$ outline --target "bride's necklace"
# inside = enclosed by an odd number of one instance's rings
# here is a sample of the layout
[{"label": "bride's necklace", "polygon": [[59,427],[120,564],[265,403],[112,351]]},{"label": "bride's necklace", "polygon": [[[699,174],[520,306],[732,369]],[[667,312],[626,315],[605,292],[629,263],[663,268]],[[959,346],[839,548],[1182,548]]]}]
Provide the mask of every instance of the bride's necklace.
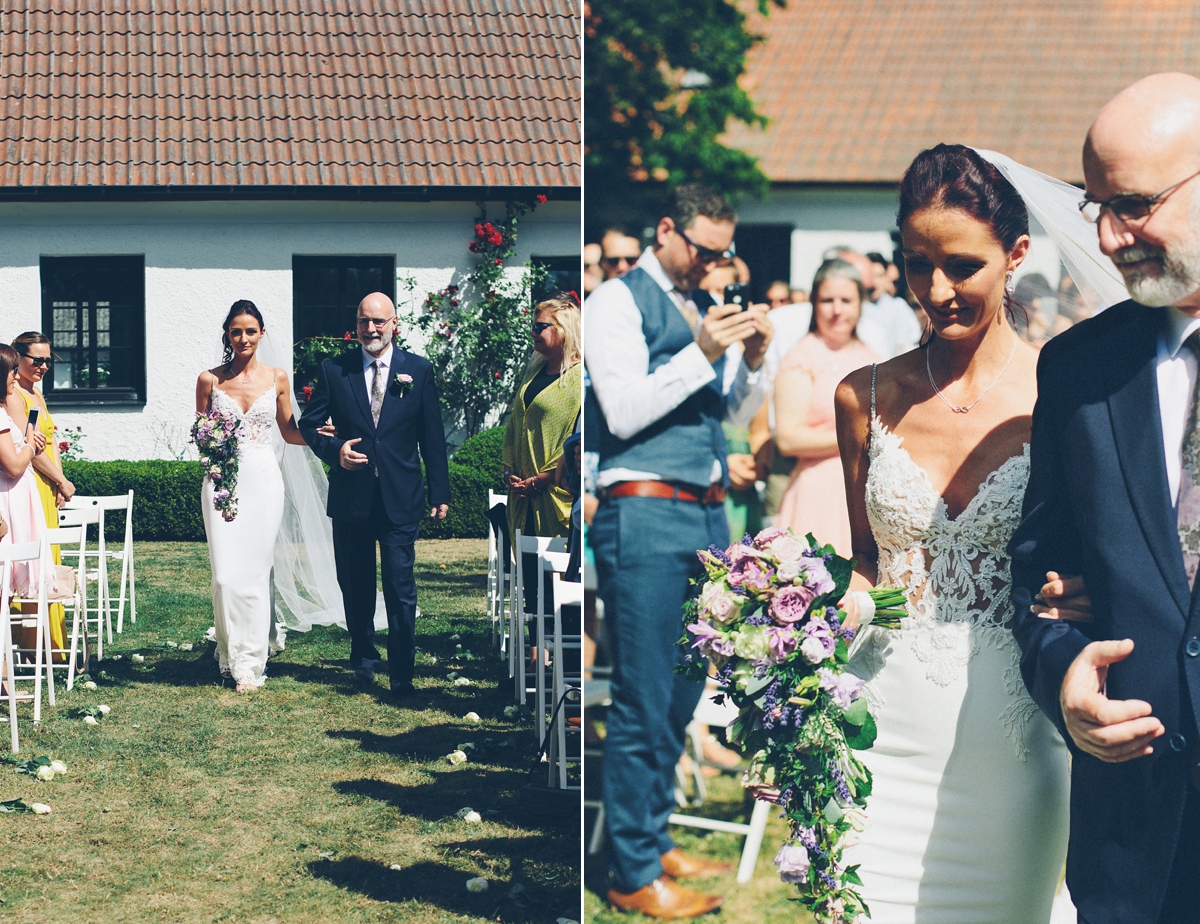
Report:
[{"label": "bride's necklace", "polygon": [[953,412],[964,414],[970,411],[1001,379],[1011,364],[1015,355],[1018,339],[1014,332],[1014,341],[1008,360],[994,381],[981,392],[973,402],[965,406],[958,406],[949,401],[936,384],[932,374],[929,357],[932,346],[932,342],[926,349],[926,366],[929,382],[935,393]]}]

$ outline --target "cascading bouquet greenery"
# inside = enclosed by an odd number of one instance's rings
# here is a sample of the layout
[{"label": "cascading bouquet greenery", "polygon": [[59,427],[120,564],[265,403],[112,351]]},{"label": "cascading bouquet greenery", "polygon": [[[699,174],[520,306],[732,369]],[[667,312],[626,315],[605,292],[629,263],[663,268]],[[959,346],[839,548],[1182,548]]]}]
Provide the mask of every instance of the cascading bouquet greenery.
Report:
[{"label": "cascading bouquet greenery", "polygon": [[[698,680],[706,675],[705,657],[717,668],[717,679],[740,712],[727,733],[731,744],[741,747],[752,763],[742,782],[756,797],[780,804],[790,824],[791,837],[775,858],[782,880],[798,885],[801,899],[819,921],[836,924],[869,912],[856,887],[862,885],[855,866],[842,868],[841,839],[855,826],[871,792],[871,773],[853,752],[871,748],[877,732],[862,692],[863,681],[848,670],[849,646],[856,633],[842,624],[838,604],[849,587],[854,562],[836,555],[832,546],[820,546],[811,534],[802,542],[788,530],[771,527],[724,550],[714,546],[698,553],[708,575],[698,596],[685,605],[686,632],[680,643],[688,653],[682,670]],[[895,629],[907,614],[904,589],[869,590],[875,609],[871,624]]]},{"label": "cascading bouquet greenery", "polygon": [[241,432],[242,421],[233,414],[210,409],[197,414],[191,430],[191,438],[198,448],[200,459],[207,476],[213,484],[213,505],[226,521],[235,520],[237,513],[237,500],[234,492],[236,487],[238,474],[238,443]]}]

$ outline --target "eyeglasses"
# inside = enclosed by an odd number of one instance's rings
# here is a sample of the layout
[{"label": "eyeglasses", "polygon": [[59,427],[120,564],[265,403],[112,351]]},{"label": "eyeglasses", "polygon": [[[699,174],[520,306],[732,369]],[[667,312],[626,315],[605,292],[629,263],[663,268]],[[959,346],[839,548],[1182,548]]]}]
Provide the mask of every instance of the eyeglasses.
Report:
[{"label": "eyeglasses", "polygon": [[1087,220],[1094,223],[1098,221],[1102,211],[1106,208],[1117,218],[1123,221],[1139,220],[1148,217],[1169,195],[1192,179],[1200,175],[1200,170],[1183,180],[1154,195],[1149,196],[1133,195],[1119,195],[1106,200],[1085,199],[1078,204],[1079,209]]},{"label": "eyeglasses", "polygon": [[601,266],[611,269],[619,267],[622,263],[627,268],[634,266],[638,260],[638,256],[629,257],[621,256],[616,257],[602,257],[599,262]]},{"label": "eyeglasses", "polygon": [[384,319],[374,318],[357,318],[357,325],[359,329],[368,329],[373,326],[381,329],[396,319],[394,315],[393,317]]},{"label": "eyeglasses", "polygon": [[534,322],[532,325],[532,332],[534,336],[538,336],[546,330],[554,327],[553,322]]},{"label": "eyeglasses", "polygon": [[736,246],[732,241],[730,245],[724,252],[700,246],[690,239],[684,231],[675,226],[675,230],[696,252],[695,262],[704,264],[733,259],[736,255]]},{"label": "eyeglasses", "polygon": [[22,358],[28,359],[35,367],[48,367],[52,361],[50,358],[34,357],[22,353]]}]

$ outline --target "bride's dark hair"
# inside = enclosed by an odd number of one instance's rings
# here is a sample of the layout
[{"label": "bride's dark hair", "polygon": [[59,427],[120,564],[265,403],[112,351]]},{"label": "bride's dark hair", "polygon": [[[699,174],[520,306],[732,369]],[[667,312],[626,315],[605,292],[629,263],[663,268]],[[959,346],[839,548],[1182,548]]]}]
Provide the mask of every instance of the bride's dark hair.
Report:
[{"label": "bride's dark hair", "polygon": [[243,299],[235,302],[231,307],[223,323],[223,330],[222,341],[224,349],[222,364],[230,367],[233,357],[233,349],[228,334],[229,327],[234,319],[243,314],[249,315],[256,319],[262,331],[265,327],[261,313],[254,303],[249,300]]},{"label": "bride's dark hair", "polygon": [[[943,143],[919,153],[907,169],[900,183],[897,227],[901,228],[911,215],[920,210],[933,207],[960,210],[988,226],[1005,251],[1011,251],[1020,237],[1029,233],[1028,214],[1022,197],[996,166],[987,161],[971,148],[961,145]],[[1017,327],[1017,317],[1026,312],[1006,291],[1004,303],[1009,320]]]}]

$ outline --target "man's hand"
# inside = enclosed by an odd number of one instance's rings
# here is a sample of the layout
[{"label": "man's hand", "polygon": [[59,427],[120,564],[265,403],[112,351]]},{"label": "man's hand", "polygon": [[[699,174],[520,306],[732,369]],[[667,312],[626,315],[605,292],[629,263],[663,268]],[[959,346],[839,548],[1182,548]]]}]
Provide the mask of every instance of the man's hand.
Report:
[{"label": "man's hand", "polygon": [[1153,752],[1151,742],[1166,732],[1162,723],[1151,714],[1151,705],[1141,700],[1111,700],[1104,693],[1108,667],[1128,657],[1134,649],[1133,640],[1092,642],[1083,649],[1066,672],[1060,693],[1060,703],[1068,732],[1081,750],[1106,762],[1118,763],[1149,755]]},{"label": "man's hand", "polygon": [[743,490],[753,487],[757,479],[757,469],[754,456],[747,454],[729,454],[727,458],[730,480],[730,485],[733,490]]},{"label": "man's hand", "polygon": [[1051,571],[1046,574],[1046,582],[1042,587],[1038,596],[1039,602],[1030,607],[1031,612],[1042,618],[1092,622],[1094,618],[1090,599],[1081,576],[1063,576],[1056,572]]},{"label": "man's hand", "polygon": [[598,509],[599,501],[594,495],[586,493],[583,496],[583,512],[585,525],[591,526],[595,514]]},{"label": "man's hand", "polygon": [[431,508],[430,517],[439,520],[444,520],[448,513],[448,505],[443,504],[435,507]]},{"label": "man's hand", "polygon": [[760,365],[773,329],[766,317],[766,307],[761,305],[752,305],[743,311],[734,305],[712,306],[704,316],[695,336],[695,340],[710,363],[715,362],[723,356],[729,346],[736,342],[746,342],[746,360],[751,369],[756,369]]},{"label": "man's hand", "polygon": [[361,438],[355,438],[344,442],[339,451],[339,463],[345,469],[351,471],[362,469],[369,463],[369,457],[352,449],[357,443],[361,442]]}]

